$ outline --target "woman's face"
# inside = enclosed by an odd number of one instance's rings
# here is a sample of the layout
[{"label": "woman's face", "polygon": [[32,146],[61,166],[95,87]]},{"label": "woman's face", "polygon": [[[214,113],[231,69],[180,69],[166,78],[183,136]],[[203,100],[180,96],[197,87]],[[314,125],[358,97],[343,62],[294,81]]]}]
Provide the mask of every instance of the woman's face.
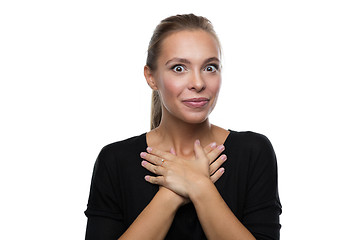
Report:
[{"label": "woman's face", "polygon": [[202,30],[184,31],[186,30],[173,33],[164,39],[161,46],[161,52],[157,62],[157,68],[153,75],[155,84],[161,98],[164,118],[168,114],[189,123],[200,123],[206,120],[215,106],[221,85],[220,58],[220,49],[218,43],[212,35]]}]

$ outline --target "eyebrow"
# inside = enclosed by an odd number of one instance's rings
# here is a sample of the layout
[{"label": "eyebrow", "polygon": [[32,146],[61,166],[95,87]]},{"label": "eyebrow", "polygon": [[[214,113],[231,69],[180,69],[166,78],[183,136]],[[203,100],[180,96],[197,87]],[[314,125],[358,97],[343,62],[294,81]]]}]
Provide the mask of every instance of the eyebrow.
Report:
[{"label": "eyebrow", "polygon": [[[182,58],[176,58],[176,57],[169,60],[164,64],[167,65],[172,62],[178,62],[186,64],[190,64],[191,63],[188,59]],[[203,64],[207,64],[207,63],[215,61],[220,63],[220,60],[216,57],[212,57],[207,59],[206,59]]]},{"label": "eyebrow", "polygon": [[190,64],[190,61],[184,58],[173,58],[169,60],[164,64],[167,65],[172,62],[178,62],[188,64]]},{"label": "eyebrow", "polygon": [[215,61],[219,63],[220,63],[220,60],[216,57],[210,57],[212,58],[208,58],[204,63],[205,64]]}]

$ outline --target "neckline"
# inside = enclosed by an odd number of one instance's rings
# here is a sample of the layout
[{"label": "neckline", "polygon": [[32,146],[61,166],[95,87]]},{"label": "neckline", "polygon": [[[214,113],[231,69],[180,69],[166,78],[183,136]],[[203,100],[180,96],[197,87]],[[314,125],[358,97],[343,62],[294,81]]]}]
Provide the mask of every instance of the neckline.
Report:
[{"label": "neckline", "polygon": [[[226,150],[227,141],[228,143],[229,138],[233,135],[234,131],[230,129],[226,129],[230,132],[229,133],[226,138],[223,144],[225,147]],[[148,132],[146,132],[142,134],[143,138],[143,142],[145,143],[145,149],[150,146],[148,145],[146,136]]]},{"label": "neckline", "polygon": [[226,148],[226,146],[228,141],[230,137],[231,134],[232,136],[233,132],[231,129],[228,129],[229,133],[226,138],[223,144]]}]

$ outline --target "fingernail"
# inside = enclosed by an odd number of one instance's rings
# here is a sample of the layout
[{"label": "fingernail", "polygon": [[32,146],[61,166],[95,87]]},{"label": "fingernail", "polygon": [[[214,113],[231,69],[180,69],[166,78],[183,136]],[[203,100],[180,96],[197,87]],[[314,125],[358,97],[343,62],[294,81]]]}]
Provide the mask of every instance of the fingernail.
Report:
[{"label": "fingernail", "polygon": [[146,157],[147,153],[145,152],[141,152],[140,155],[142,158]]},{"label": "fingernail", "polygon": [[195,142],[196,145],[200,145],[200,140],[197,139]]},{"label": "fingernail", "polygon": [[225,161],[227,160],[227,156],[226,155],[222,155],[221,158],[224,162]]},{"label": "fingernail", "polygon": [[220,168],[219,172],[220,171],[222,173],[224,173],[225,169],[224,168]]},{"label": "fingernail", "polygon": [[146,176],[144,177],[146,181],[148,181],[150,177],[148,176]]},{"label": "fingernail", "polygon": [[214,143],[211,143],[210,147],[213,148],[217,147],[216,146],[216,142],[212,142]]},{"label": "fingernail", "polygon": [[173,147],[170,149],[170,153],[174,155],[176,155],[175,149]]},{"label": "fingernail", "polygon": [[148,163],[146,161],[142,161],[141,164],[143,166],[144,166]]},{"label": "fingernail", "polygon": [[223,150],[225,149],[224,145],[220,145],[219,144],[218,149],[222,151]]},{"label": "fingernail", "polygon": [[147,147],[147,151],[150,153],[152,150],[152,148],[151,147]]}]

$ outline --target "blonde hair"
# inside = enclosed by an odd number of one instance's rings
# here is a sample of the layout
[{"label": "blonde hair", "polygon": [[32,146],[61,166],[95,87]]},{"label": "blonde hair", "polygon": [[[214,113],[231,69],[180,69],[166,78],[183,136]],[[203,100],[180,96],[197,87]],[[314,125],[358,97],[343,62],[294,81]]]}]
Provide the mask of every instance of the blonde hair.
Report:
[{"label": "blonde hair", "polygon": [[[148,53],[147,57],[146,64],[149,67],[151,71],[155,71],[157,67],[157,59],[160,54],[161,50],[161,44],[164,39],[172,33],[179,31],[186,30],[202,30],[207,32],[211,34],[215,39],[220,47],[220,43],[218,38],[215,32],[212,24],[207,18],[199,16],[192,14],[185,14],[181,15],[177,15],[166,18],[160,22],[157,26],[154,31],[148,47]],[[153,90],[152,94],[151,113],[151,129],[158,127],[161,121],[162,113],[161,105],[161,100],[159,95],[157,91]]]}]

